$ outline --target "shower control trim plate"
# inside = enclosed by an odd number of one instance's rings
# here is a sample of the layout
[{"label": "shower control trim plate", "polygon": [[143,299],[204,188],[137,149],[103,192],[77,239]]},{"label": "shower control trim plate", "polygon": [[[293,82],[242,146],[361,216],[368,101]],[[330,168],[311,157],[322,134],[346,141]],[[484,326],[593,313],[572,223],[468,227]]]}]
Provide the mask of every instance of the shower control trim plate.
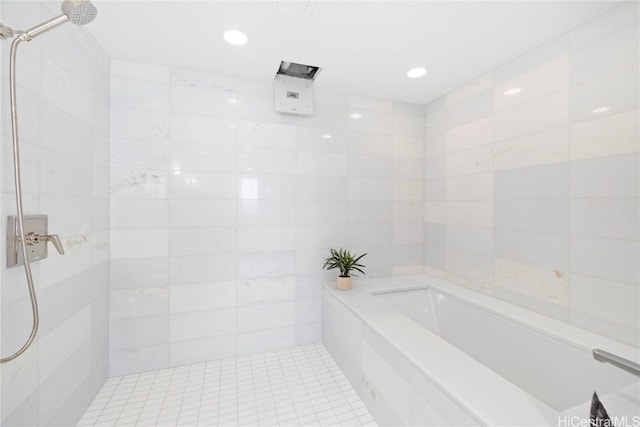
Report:
[{"label": "shower control trim plate", "polygon": [[[48,241],[51,241],[61,254],[65,254],[57,235],[48,235],[48,215],[29,215],[24,217],[24,232],[27,243],[27,253],[31,262],[42,260],[48,258]],[[20,244],[19,229],[18,221],[16,216],[8,216],[7,225],[7,268],[16,267],[24,264],[22,249]]]}]

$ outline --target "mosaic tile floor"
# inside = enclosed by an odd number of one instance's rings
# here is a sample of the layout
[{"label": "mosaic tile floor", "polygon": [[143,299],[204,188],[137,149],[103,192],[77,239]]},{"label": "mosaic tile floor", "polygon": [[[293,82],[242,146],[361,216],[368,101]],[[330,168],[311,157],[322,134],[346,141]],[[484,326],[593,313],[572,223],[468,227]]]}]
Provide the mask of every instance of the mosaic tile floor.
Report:
[{"label": "mosaic tile floor", "polygon": [[377,425],[368,410],[326,349],[321,343],[255,354],[108,379],[79,422],[78,426],[245,426],[261,425],[310,426],[314,425],[327,426],[339,425],[344,426]]}]

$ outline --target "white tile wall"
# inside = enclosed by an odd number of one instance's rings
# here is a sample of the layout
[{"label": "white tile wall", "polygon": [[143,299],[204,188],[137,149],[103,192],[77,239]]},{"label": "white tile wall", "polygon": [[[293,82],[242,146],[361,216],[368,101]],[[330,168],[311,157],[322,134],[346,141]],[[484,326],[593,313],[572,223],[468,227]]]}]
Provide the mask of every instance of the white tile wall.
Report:
[{"label": "white tile wall", "polygon": [[[1,367],[0,425],[74,425],[106,379],[108,371],[109,198],[109,58],[99,45],[81,27],[68,25],[56,29],[29,43],[21,44],[17,57],[20,124],[23,183],[26,214],[49,214],[49,231],[60,235],[67,254],[60,256],[50,247],[49,258],[32,265],[40,310],[40,327],[35,343],[23,356]],[[32,320],[23,267],[7,269],[3,261],[0,271],[2,286],[2,357],[6,356],[18,349],[28,337]],[[2,176],[0,240],[6,241],[6,215],[15,215],[11,156],[8,99],[8,67],[9,41],[0,45],[2,69],[0,96],[2,107],[0,136],[2,140],[1,166]],[[2,20],[15,28],[27,28],[59,14],[58,4],[38,1],[3,1],[1,5]],[[0,258],[5,259],[3,244]]]},{"label": "white tile wall", "polygon": [[[424,239],[426,271],[630,343],[638,346],[640,302],[637,297],[639,264],[638,197],[639,108],[638,81],[638,3],[625,3],[492,71],[480,79],[450,93],[425,108],[425,148]],[[506,96],[506,89],[521,88],[519,95]],[[485,93],[492,93],[492,103],[487,102]],[[602,309],[595,303],[601,299]]]},{"label": "white tile wall", "polygon": [[[112,67],[113,83],[111,161],[111,252],[112,264],[111,320],[121,334],[137,336],[144,332],[127,332],[126,324],[153,325],[150,319],[163,319],[148,331],[155,339],[111,350],[111,375],[121,375],[139,371],[151,348],[161,348],[166,357],[154,360],[164,367],[185,363],[187,349],[204,349],[215,340],[222,349],[210,357],[223,357],[320,340],[319,293],[321,282],[335,278],[335,273],[320,270],[330,247],[348,247],[358,253],[369,252],[365,262],[369,276],[422,272],[423,184],[423,110],[421,106],[327,92],[317,92],[317,112],[311,117],[285,115],[273,112],[271,83],[113,60]],[[229,327],[216,327],[216,319],[225,319]],[[363,118],[350,120],[349,114],[357,110]],[[190,321],[209,326],[187,328]]]}]

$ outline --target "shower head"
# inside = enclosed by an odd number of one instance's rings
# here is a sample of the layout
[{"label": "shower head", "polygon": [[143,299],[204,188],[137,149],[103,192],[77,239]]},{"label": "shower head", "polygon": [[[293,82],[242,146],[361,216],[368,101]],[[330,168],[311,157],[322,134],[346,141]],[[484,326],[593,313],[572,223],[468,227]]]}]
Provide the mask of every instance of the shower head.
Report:
[{"label": "shower head", "polygon": [[18,37],[20,41],[30,41],[37,36],[66,22],[70,22],[77,25],[84,25],[89,23],[94,20],[97,15],[97,8],[88,0],[64,0],[61,6],[63,14],[60,15],[29,29],[25,31],[18,31],[11,28],[0,23],[0,39],[14,37]]},{"label": "shower head", "polygon": [[77,25],[84,25],[94,20],[97,14],[97,9],[89,0],[64,0],[61,7],[63,14],[53,18],[45,22],[27,30],[23,33],[21,37],[26,40],[31,40],[35,37],[66,22],[70,22]]},{"label": "shower head", "polygon": [[89,0],[64,0],[61,7],[62,11],[67,17],[71,23],[78,25],[84,25],[89,23],[94,20],[97,15],[97,9]]}]

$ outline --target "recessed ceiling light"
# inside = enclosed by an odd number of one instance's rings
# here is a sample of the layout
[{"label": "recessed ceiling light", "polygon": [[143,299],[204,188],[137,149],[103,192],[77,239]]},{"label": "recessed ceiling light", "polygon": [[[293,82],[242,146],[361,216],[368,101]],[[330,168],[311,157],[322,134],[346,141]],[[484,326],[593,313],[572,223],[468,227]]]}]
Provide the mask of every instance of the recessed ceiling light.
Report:
[{"label": "recessed ceiling light", "polygon": [[324,139],[328,139],[332,138],[332,135],[330,134],[323,134],[321,137]]},{"label": "recessed ceiling light", "polygon": [[411,69],[407,72],[407,76],[410,78],[418,78],[422,77],[426,74],[427,70],[425,68],[421,67],[416,67]]},{"label": "recessed ceiling light", "polygon": [[522,89],[517,87],[513,88],[511,88],[504,91],[504,95],[509,96],[516,95],[522,92]]},{"label": "recessed ceiling light", "polygon": [[593,109],[592,112],[597,114],[598,113],[602,113],[608,111],[609,111],[609,107],[598,107],[600,108]]},{"label": "recessed ceiling light", "polygon": [[224,32],[223,36],[225,40],[229,43],[233,45],[243,45],[247,43],[248,39],[247,35],[240,31],[236,30],[229,30]]},{"label": "recessed ceiling light", "polygon": [[353,119],[358,119],[362,118],[362,114],[358,113],[351,113],[349,117]]}]

